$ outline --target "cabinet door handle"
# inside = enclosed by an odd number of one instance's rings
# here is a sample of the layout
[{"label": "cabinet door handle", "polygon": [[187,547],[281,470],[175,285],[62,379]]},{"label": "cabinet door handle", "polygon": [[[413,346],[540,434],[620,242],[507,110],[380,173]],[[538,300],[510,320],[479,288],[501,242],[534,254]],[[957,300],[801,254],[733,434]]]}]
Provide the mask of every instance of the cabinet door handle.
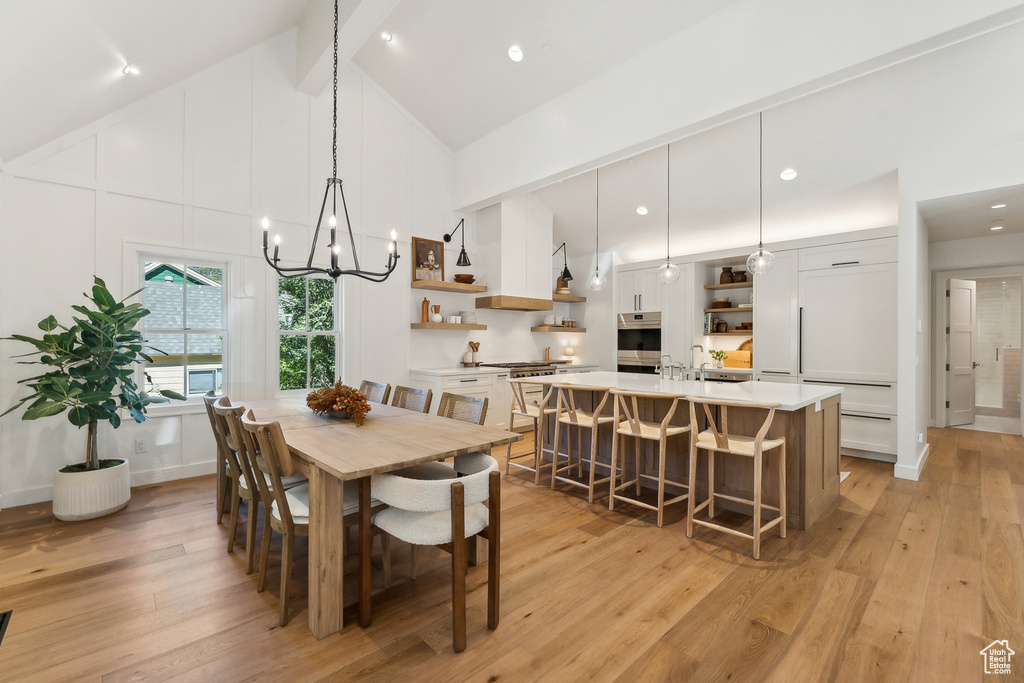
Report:
[{"label": "cabinet door handle", "polygon": [[760,373],[763,374],[773,374],[784,375],[788,375],[791,373],[788,371],[783,371],[765,370],[761,370]]},{"label": "cabinet door handle", "polygon": [[848,261],[846,262],[842,262],[832,263],[831,265],[834,267],[838,266],[855,265],[859,264],[859,261]]},{"label": "cabinet door handle", "polygon": [[459,380],[461,383],[476,382],[479,380],[477,379],[463,379]]},{"label": "cabinet door handle", "polygon": [[804,379],[804,383],[831,385],[858,386],[886,388],[891,388],[892,384],[882,383],[856,382],[842,381]]},{"label": "cabinet door handle", "polygon": [[851,413],[841,412],[842,416],[859,418],[870,419],[885,421],[891,421],[892,418],[888,416],[876,415],[857,414]]},{"label": "cabinet door handle", "polygon": [[802,329],[803,307],[799,307],[798,314],[798,371],[801,375],[803,371],[802,364]]}]

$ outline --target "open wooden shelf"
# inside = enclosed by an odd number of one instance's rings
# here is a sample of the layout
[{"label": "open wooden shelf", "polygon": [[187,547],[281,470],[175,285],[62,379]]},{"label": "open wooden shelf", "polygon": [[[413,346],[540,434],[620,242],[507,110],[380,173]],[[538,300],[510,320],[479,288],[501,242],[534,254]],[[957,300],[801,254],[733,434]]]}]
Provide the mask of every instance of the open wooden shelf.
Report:
[{"label": "open wooden shelf", "polygon": [[732,289],[749,288],[753,286],[753,282],[749,280],[747,282],[720,284],[704,285],[705,290],[715,290]]},{"label": "open wooden shelf", "polygon": [[753,332],[751,329],[746,331],[731,331],[723,333],[707,333],[703,336],[728,336],[741,335],[752,336]]},{"label": "open wooden shelf", "polygon": [[558,332],[581,333],[587,332],[585,328],[548,325],[544,325],[540,326],[531,327],[531,332]]},{"label": "open wooden shelf", "polygon": [[465,284],[454,282],[427,280],[415,280],[411,282],[412,289],[420,289],[436,291],[467,293],[480,293],[488,291],[485,285]]},{"label": "open wooden shelf", "polygon": [[552,294],[552,299],[554,302],[571,303],[586,303],[586,297],[567,294],[561,294],[556,292]]},{"label": "open wooden shelf", "polygon": [[438,323],[429,322],[425,323],[411,323],[411,329],[446,330],[486,330],[488,326],[481,324],[468,324]]},{"label": "open wooden shelf", "polygon": [[730,308],[709,308],[703,309],[703,313],[712,313],[735,312],[752,312],[753,308],[749,307],[743,308],[734,307]]}]

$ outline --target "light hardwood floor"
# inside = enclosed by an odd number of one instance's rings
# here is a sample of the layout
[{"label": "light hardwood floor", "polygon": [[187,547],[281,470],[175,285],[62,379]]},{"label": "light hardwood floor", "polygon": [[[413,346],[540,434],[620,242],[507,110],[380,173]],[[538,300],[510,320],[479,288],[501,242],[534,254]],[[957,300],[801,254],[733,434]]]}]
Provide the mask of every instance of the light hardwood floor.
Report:
[{"label": "light hardwood floor", "polygon": [[[225,554],[226,527],[214,525],[214,479],[207,477],[136,488],[129,508],[102,520],[74,523],[53,522],[48,503],[0,511],[0,610],[15,610],[0,652],[0,681],[347,681],[356,680],[453,681],[870,681],[983,681],[981,649],[995,639],[1006,639],[1018,653],[1008,680],[1024,680],[1024,440],[1020,437],[945,428],[930,431],[931,456],[920,483],[893,479],[891,465],[845,458],[841,504],[805,532],[791,531],[787,540],[768,534],[759,563],[751,558],[748,541],[703,529],[685,538],[685,509],[669,509],[664,529],[653,526],[654,513],[638,509],[607,511],[606,494],[589,506],[582,491],[533,486],[531,474],[519,470],[503,480],[502,620],[496,632],[486,629],[486,566],[469,569],[468,650],[456,656],[451,649],[449,557],[436,549],[421,550],[418,579],[409,581],[409,552],[395,550],[394,585],[385,591],[377,572],[374,623],[359,629],[354,604],[345,611],[348,625],[341,633],[317,642],[306,629],[305,540],[297,545],[290,624],[277,628],[277,566],[280,543],[275,537],[267,592],[255,593],[255,575],[244,575],[244,548]],[[347,596],[355,596],[355,557],[349,557]]]}]

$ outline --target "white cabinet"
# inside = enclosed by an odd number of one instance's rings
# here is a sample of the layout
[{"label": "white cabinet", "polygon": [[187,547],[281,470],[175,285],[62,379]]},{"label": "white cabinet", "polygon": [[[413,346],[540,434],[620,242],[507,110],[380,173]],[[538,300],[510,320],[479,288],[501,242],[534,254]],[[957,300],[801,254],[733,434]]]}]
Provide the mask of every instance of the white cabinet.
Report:
[{"label": "white cabinet", "polygon": [[663,286],[657,281],[657,268],[620,269],[616,273],[616,285],[618,293],[617,313],[644,312],[659,312],[663,310]]},{"label": "white cabinet", "polygon": [[897,268],[895,262],[871,265],[840,267],[800,272],[799,278],[798,345],[798,364],[801,375],[806,378],[839,379],[861,382],[894,382],[897,378],[896,360]]},{"label": "white cabinet", "polygon": [[754,368],[760,379],[772,382],[772,377],[785,378],[796,378],[799,373],[797,339],[798,309],[798,251],[793,250],[776,252],[775,267],[767,273],[754,278]]}]

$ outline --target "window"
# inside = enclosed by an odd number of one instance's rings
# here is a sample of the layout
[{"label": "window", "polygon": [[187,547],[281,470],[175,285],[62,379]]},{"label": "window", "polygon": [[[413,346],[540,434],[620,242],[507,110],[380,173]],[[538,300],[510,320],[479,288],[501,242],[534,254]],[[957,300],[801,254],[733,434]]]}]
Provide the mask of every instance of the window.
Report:
[{"label": "window", "polygon": [[187,262],[179,258],[162,259],[152,256],[143,256],[143,270],[144,305],[152,312],[140,324],[154,362],[145,366],[149,379],[144,386],[150,388],[150,382],[162,389],[171,389],[188,396],[201,395],[212,389],[219,392],[223,389],[224,350],[227,333],[225,326],[226,299],[223,286],[226,264]]},{"label": "window", "polygon": [[279,389],[284,390],[306,389],[335,383],[337,358],[339,346],[336,309],[336,283],[333,279],[310,277],[279,278],[278,307],[279,351]]}]

